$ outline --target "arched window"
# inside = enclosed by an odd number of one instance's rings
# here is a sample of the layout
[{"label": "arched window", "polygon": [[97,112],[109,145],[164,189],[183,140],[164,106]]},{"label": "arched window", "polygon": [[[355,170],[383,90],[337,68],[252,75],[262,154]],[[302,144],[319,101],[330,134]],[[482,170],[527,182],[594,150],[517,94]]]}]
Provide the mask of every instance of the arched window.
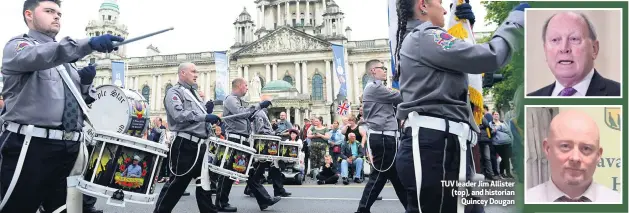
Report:
[{"label": "arched window", "polygon": [[285,76],[284,76],[283,80],[291,84],[292,85],[294,85],[293,78],[291,76],[287,75]]},{"label": "arched window", "polygon": [[323,79],[321,75],[319,74],[315,74],[312,78],[312,99],[315,100],[323,100]]},{"label": "arched window", "polygon": [[147,103],[150,103],[150,91],[151,91],[149,86],[148,85],[144,85],[144,87],[142,89],[142,94],[144,97]]},{"label": "arched window", "polygon": [[260,89],[264,88],[265,86],[265,79],[263,77],[259,76],[260,80],[260,84],[261,88]]},{"label": "arched window", "polygon": [[166,93],[172,86],[172,84],[168,83],[166,84],[168,85],[166,85],[164,94],[166,94]]},{"label": "arched window", "polygon": [[364,74],[362,78],[362,87],[364,91],[364,87],[365,88],[367,84],[371,79],[367,74]]}]

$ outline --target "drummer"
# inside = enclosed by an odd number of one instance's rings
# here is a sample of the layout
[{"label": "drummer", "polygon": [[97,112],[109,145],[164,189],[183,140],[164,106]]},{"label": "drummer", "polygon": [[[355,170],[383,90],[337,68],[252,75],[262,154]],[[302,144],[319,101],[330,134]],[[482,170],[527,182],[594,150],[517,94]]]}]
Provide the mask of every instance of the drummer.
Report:
[{"label": "drummer", "polygon": [[[255,196],[259,204],[265,203],[262,201],[272,199],[266,190],[260,182],[267,168],[269,168],[269,175],[274,181],[273,186],[275,193],[275,197],[279,196],[277,192],[285,191],[283,184],[275,184],[277,175],[281,176],[277,167],[279,166],[277,161],[273,162],[267,161],[258,161],[253,164],[253,169],[249,172],[250,176],[247,182],[247,186],[245,188],[245,194]],[[273,131],[272,127],[267,115],[267,109],[264,109],[257,112],[254,116],[253,129],[255,134],[264,135],[272,135]],[[272,176],[273,170],[277,171],[276,176]],[[261,209],[264,210],[264,209],[261,204]]]},{"label": "drummer", "polygon": [[[247,102],[241,99],[248,92],[248,86],[246,81],[242,78],[237,78],[232,81],[232,94],[226,97],[224,101],[224,106],[223,117],[240,114],[244,114],[243,115],[224,120],[227,140],[236,143],[237,143],[252,147],[247,141],[251,133],[251,125],[249,118],[254,111],[267,108],[271,105],[270,101],[266,100],[256,105],[248,106]],[[218,189],[216,199],[216,206],[223,212],[236,212],[237,208],[230,206],[229,201],[229,195],[232,187],[233,181],[227,177],[221,176],[218,182]],[[260,208],[263,210],[276,203],[281,199],[278,196],[267,200],[261,203],[259,202]]]},{"label": "drummer", "polygon": [[[206,111],[200,102],[201,100],[194,86],[197,78],[198,73],[195,65],[191,63],[182,63],[178,69],[178,83],[166,91],[164,102],[169,129],[175,134],[175,138],[171,145],[169,156],[169,164],[171,175],[168,181],[163,187],[158,198],[154,212],[156,213],[165,212],[170,213],[181,197],[191,180],[196,179],[201,176],[203,159],[206,152],[198,150],[206,150],[206,144],[202,143],[208,138],[208,133],[206,130],[206,122],[213,124],[218,123],[219,117]],[[203,189],[197,179],[196,199],[200,212],[217,212],[211,201],[211,194]],[[188,102],[193,104],[184,104],[184,102]]]}]

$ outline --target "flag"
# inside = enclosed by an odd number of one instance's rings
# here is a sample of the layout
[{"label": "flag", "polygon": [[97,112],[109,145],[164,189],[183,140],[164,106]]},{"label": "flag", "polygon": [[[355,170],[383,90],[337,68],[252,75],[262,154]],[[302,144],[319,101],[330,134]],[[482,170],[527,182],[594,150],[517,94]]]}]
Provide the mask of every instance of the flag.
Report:
[{"label": "flag", "polygon": [[339,90],[338,94],[336,94],[339,99],[342,100],[346,98],[347,98],[347,90],[348,90],[346,82],[346,73],[344,55],[344,46],[340,45],[332,44],[332,48],[334,60],[334,74],[338,76],[339,82]]},{"label": "flag", "polygon": [[[392,77],[396,75],[396,63],[395,52],[397,44],[397,37],[398,20],[396,8],[396,0],[388,0],[388,12],[389,36],[389,40],[391,59],[391,67]],[[399,82],[397,81],[391,80],[391,84],[392,88],[399,90]]]},{"label": "flag", "polygon": [[125,66],[126,68],[125,62],[121,61],[112,61],[111,67],[112,71],[112,76],[111,81],[112,79],[112,84],[122,88],[124,88],[125,82]]},{"label": "flag", "polygon": [[[447,23],[446,28],[449,34],[457,38],[469,43],[475,44],[475,40],[469,21],[465,19],[459,19],[454,15],[456,10],[456,5],[460,5],[466,2],[463,0],[452,0],[453,4],[452,8],[450,8],[450,17]],[[482,83],[483,74],[468,74],[468,84],[470,104],[474,105],[474,110],[473,114],[476,123],[480,125],[482,121],[483,113],[484,109],[483,108]]]},{"label": "flag", "polygon": [[215,88],[216,100],[223,100],[226,98],[227,94],[230,90],[229,89],[230,85],[229,84],[229,75],[228,60],[226,52],[215,52],[214,58],[215,56],[216,76],[216,84]]},{"label": "flag", "polygon": [[343,101],[345,102],[340,103],[337,108],[337,112],[338,114],[343,116],[347,115],[350,109],[350,105],[347,101]]}]

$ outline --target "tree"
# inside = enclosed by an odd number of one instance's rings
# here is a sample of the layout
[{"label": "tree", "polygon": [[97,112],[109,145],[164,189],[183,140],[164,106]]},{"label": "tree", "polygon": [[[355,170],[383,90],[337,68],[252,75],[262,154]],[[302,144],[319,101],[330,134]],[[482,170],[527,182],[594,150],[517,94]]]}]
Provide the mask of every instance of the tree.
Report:
[{"label": "tree", "polygon": [[[519,85],[523,83],[524,59],[523,48],[520,48],[513,56],[509,64],[502,68],[498,72],[503,75],[503,81],[497,83],[491,88],[484,91],[489,92],[490,90],[493,94],[493,99],[495,102],[495,107],[500,111],[506,111],[510,109],[509,103],[513,98],[516,90]],[[505,1],[493,1],[489,2],[485,1],[480,3],[486,8],[487,13],[484,19],[489,22],[488,24],[492,23],[498,25],[502,24],[508,15],[519,2]],[[521,47],[523,47],[523,40],[519,41]]]}]

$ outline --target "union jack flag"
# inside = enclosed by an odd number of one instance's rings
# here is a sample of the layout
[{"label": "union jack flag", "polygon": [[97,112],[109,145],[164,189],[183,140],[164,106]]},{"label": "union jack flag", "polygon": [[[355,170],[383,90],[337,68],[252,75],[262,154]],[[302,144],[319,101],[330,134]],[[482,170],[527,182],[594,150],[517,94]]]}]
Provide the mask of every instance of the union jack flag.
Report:
[{"label": "union jack flag", "polygon": [[339,104],[337,108],[337,112],[339,115],[343,115],[343,116],[347,115],[350,109],[350,104],[346,102]]}]

